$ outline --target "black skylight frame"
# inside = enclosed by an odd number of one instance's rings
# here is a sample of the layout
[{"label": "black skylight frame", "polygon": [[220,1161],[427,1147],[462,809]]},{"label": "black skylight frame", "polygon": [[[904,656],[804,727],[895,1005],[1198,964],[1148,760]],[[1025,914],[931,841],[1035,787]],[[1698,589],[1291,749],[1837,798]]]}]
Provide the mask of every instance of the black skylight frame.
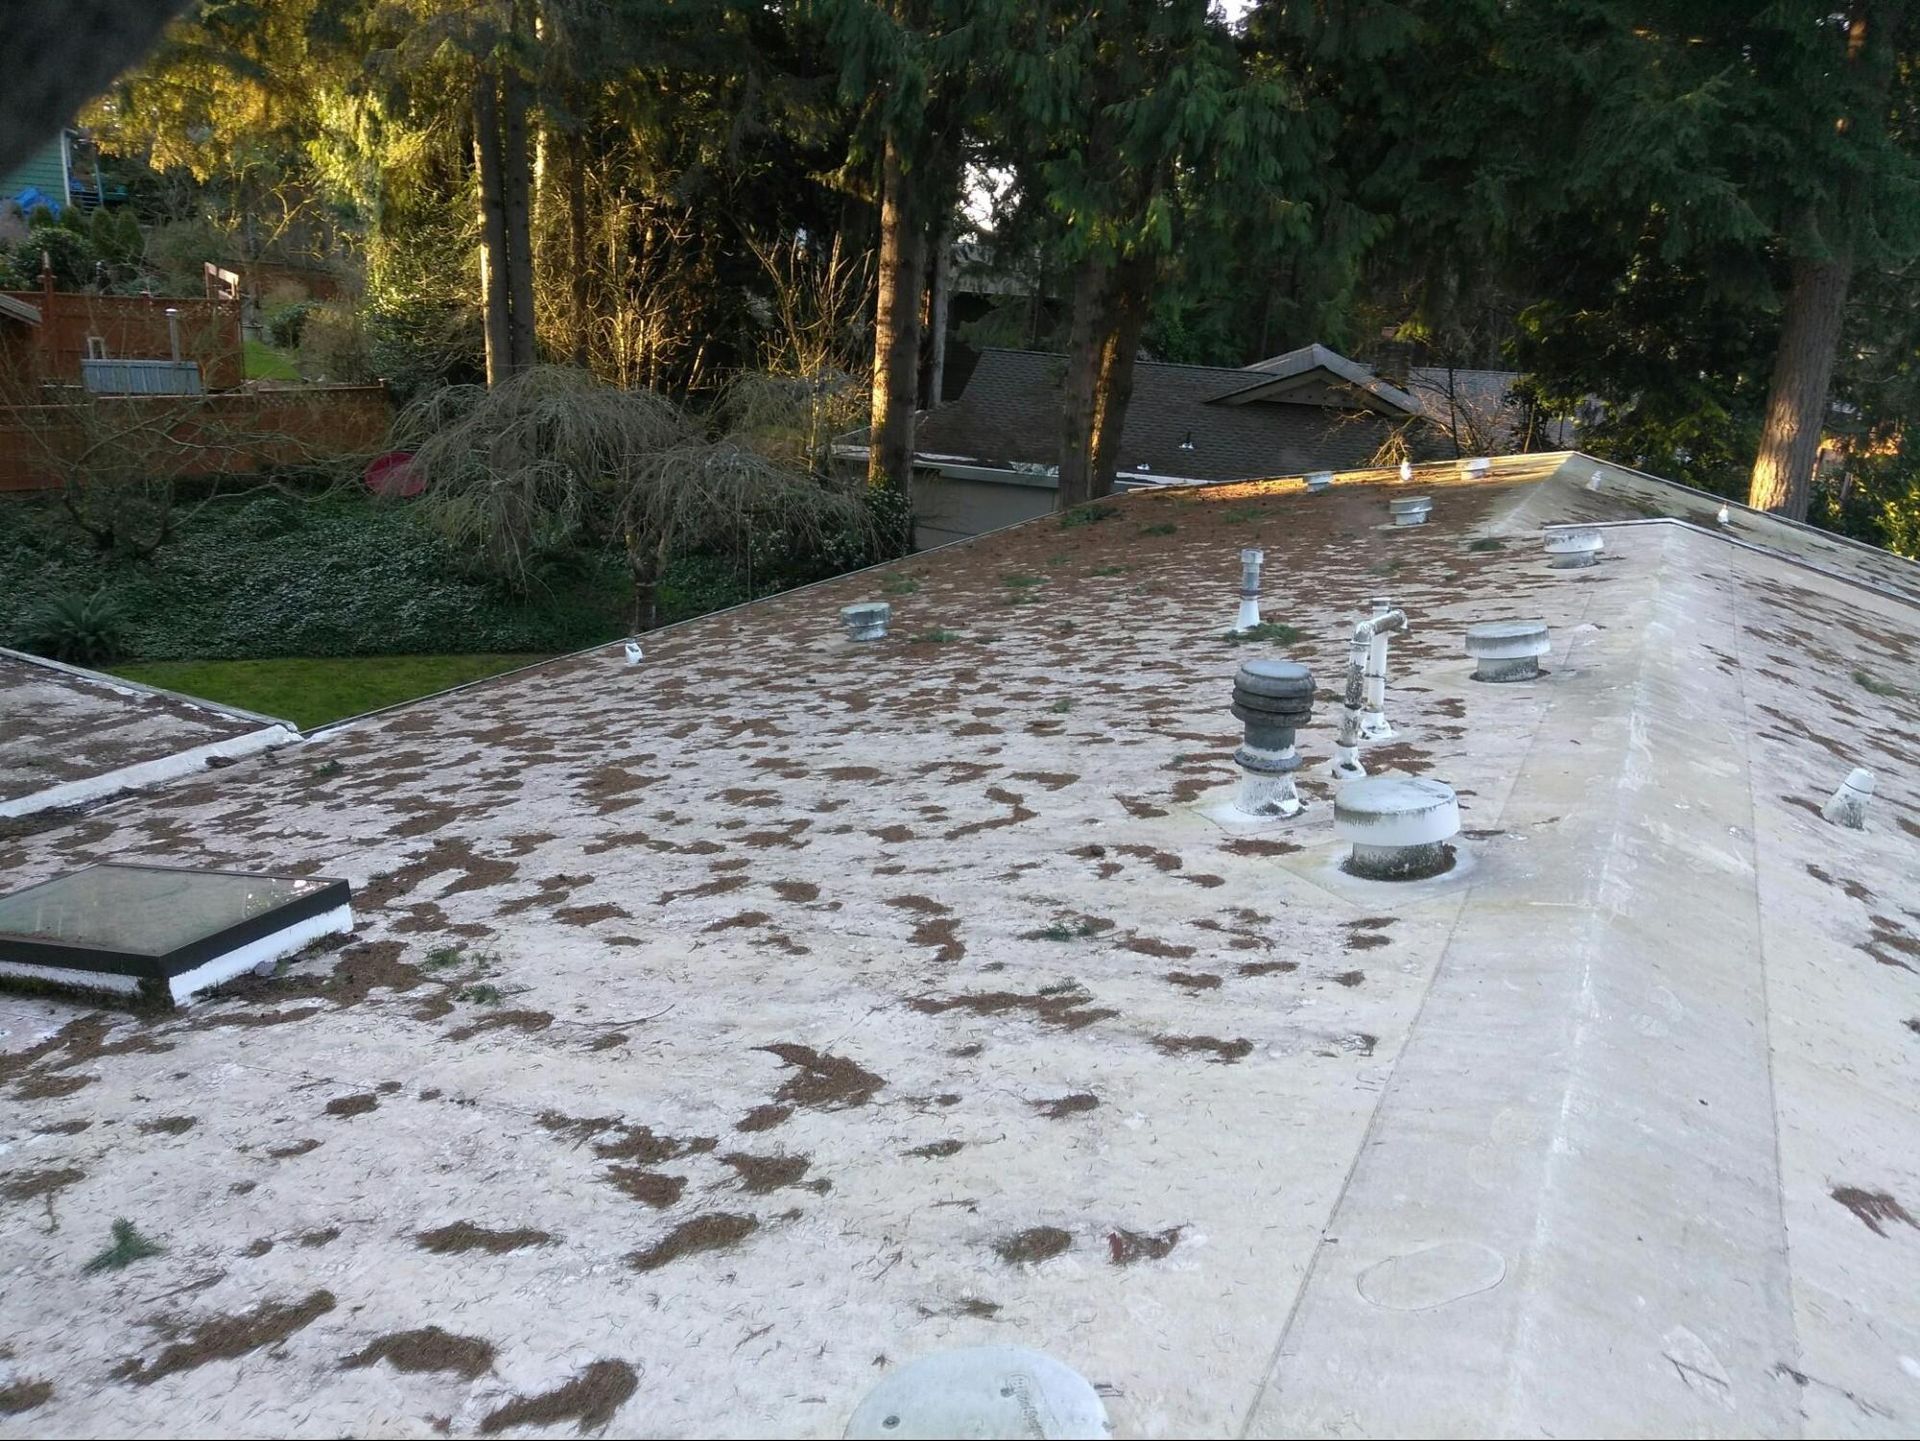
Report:
[{"label": "black skylight frame", "polygon": [[99,869],[136,870],[188,876],[216,876],[235,879],[313,885],[313,889],[247,918],[163,952],[144,952],[85,943],[25,937],[0,931],[0,962],[43,966],[61,970],[122,975],[164,986],[172,979],[214,959],[311,918],[350,904],[351,888],[345,879],[116,862],[103,862],[62,874],[0,898],[13,899]]}]

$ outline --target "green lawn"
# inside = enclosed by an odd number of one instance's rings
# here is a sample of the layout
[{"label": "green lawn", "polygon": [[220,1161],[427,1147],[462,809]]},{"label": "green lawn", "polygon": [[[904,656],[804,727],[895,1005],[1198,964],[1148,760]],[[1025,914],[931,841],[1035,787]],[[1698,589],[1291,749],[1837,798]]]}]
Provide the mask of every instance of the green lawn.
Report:
[{"label": "green lawn", "polygon": [[258,379],[296,381],[301,378],[293,361],[283,353],[259,341],[248,339],[244,341],[244,355],[245,375],[247,379]]},{"label": "green lawn", "polygon": [[473,654],[344,658],[217,661],[163,661],[114,667],[113,673],[138,682],[225,703],[292,721],[305,729],[417,697],[539,660],[533,654]]}]

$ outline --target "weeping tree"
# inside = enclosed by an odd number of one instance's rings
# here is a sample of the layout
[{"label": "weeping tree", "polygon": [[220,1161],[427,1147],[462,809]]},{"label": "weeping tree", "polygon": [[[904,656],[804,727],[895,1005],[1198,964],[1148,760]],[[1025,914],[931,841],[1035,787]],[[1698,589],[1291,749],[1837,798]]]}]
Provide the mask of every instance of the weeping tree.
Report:
[{"label": "weeping tree", "polygon": [[817,546],[868,523],[858,493],[792,465],[748,429],[711,429],[673,402],[651,391],[618,389],[575,369],[536,365],[494,386],[450,386],[422,397],[396,422],[396,442],[414,451],[413,473],[424,485],[419,502],[428,518],[448,539],[523,593],[538,585],[538,560],[558,547],[597,548],[617,544],[624,553],[632,589],[632,624],[636,633],[657,624],[659,582],[669,560],[683,550],[748,550],[757,530],[776,525],[790,541]]}]

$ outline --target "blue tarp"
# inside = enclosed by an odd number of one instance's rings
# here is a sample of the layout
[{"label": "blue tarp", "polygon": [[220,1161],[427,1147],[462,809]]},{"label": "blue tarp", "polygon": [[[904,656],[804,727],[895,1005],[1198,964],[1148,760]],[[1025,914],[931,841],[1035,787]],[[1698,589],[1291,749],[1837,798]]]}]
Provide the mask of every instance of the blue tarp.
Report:
[{"label": "blue tarp", "polygon": [[29,187],[14,197],[23,214],[31,214],[36,207],[44,207],[57,218],[63,206],[60,201],[47,195],[36,187]]}]

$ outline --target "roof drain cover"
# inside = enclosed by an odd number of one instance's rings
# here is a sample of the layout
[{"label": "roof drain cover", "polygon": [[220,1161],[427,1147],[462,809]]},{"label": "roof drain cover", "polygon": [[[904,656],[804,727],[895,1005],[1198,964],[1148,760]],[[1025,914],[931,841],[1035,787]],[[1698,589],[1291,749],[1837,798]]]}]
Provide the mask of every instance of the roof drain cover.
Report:
[{"label": "roof drain cover", "polygon": [[1397,881],[1421,879],[1444,873],[1454,865],[1454,848],[1447,843],[1459,832],[1459,811],[1453,788],[1437,781],[1399,776],[1380,776],[1352,782],[1339,789],[1334,802],[1336,836],[1353,844],[1344,868],[1351,874],[1371,880]]},{"label": "roof drain cover", "polygon": [[864,602],[843,607],[840,613],[851,641],[863,641],[885,638],[891,615],[890,603],[882,602]]},{"label": "roof drain cover", "polygon": [[1500,683],[1533,680],[1540,674],[1538,659],[1550,651],[1549,629],[1544,621],[1507,620],[1473,624],[1466,632],[1466,650],[1477,662],[1472,678],[1478,681]]},{"label": "roof drain cover", "polygon": [[262,875],[103,863],[0,897],[0,981],[15,980],[67,990],[176,1004],[248,971],[290,955],[322,935],[351,930],[350,889],[345,880]]},{"label": "roof drain cover", "polygon": [[1292,774],[1301,764],[1294,742],[1297,729],[1309,720],[1315,687],[1312,675],[1305,666],[1290,662],[1262,659],[1243,664],[1234,680],[1232,713],[1244,723],[1244,741],[1234,755],[1243,775],[1235,807],[1249,815],[1286,817],[1299,813],[1303,804],[1296,791]]},{"label": "roof drain cover", "polygon": [[1552,568],[1579,568],[1594,565],[1604,547],[1604,540],[1599,530],[1592,526],[1560,526],[1545,528],[1543,546],[1550,559]]},{"label": "roof drain cover", "polygon": [[885,1377],[861,1400],[843,1434],[852,1441],[943,1441],[947,1438],[1058,1438],[1062,1441],[1103,1441],[1112,1434],[1104,1406],[1091,1384],[1071,1369],[1043,1353],[1021,1346],[980,1346],[936,1352],[913,1361]]},{"label": "roof drain cover", "polygon": [[1402,497],[1389,500],[1389,510],[1394,526],[1414,526],[1424,524],[1433,507],[1431,497]]}]

